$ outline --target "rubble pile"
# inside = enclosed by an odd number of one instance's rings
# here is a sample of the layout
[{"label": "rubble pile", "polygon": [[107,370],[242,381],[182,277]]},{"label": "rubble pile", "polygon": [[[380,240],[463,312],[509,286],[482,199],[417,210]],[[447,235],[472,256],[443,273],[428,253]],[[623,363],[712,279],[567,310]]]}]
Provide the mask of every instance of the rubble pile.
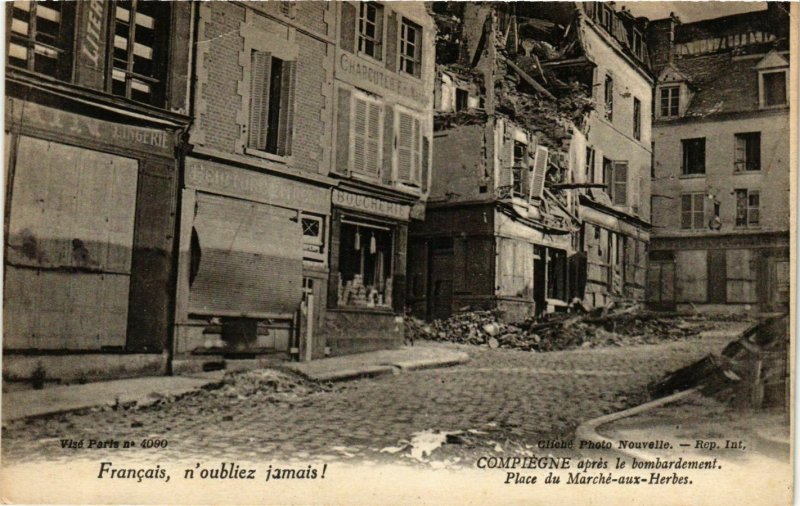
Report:
[{"label": "rubble pile", "polygon": [[407,317],[405,323],[406,340],[419,339],[477,345],[484,345],[494,348],[506,348],[540,352],[609,346],[624,346],[638,344],[651,344],[668,340],[677,340],[695,337],[704,331],[714,329],[714,323],[701,315],[668,315],[640,310],[637,306],[630,306],[609,314],[604,311],[579,314],[555,314],[514,324],[501,323],[498,311],[466,311],[460,312],[447,319],[427,323],[412,317]]},{"label": "rubble pile", "polygon": [[301,399],[313,393],[323,390],[324,386],[306,381],[296,376],[273,369],[264,369],[251,371],[230,373],[224,378],[223,383],[219,388],[208,391],[208,395],[235,400],[243,400],[256,398],[263,401],[278,402],[290,402]]}]

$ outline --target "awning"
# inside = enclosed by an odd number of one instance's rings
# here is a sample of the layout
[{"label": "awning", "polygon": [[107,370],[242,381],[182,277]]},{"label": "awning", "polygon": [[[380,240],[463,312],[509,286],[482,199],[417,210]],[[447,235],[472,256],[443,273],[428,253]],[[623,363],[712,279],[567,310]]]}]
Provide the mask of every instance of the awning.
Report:
[{"label": "awning", "polygon": [[252,202],[198,193],[194,227],[200,245],[191,254],[199,255],[198,270],[190,288],[189,312],[194,314],[259,318],[290,318],[301,302],[302,286],[302,231],[295,211]]}]

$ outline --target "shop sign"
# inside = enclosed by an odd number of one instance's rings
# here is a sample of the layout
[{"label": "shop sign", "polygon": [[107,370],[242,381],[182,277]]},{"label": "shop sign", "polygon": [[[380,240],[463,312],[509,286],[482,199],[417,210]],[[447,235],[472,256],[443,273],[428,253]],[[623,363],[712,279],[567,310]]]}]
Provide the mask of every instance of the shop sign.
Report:
[{"label": "shop sign", "polygon": [[333,204],[339,207],[364,212],[370,214],[382,216],[404,221],[410,220],[410,206],[402,204],[387,201],[374,197],[352,193],[334,189],[333,194]]},{"label": "shop sign", "polygon": [[166,155],[172,156],[172,133],[168,131],[145,128],[115,123],[79,115],[27,102],[23,104],[11,98],[13,110],[24,110],[24,115],[19,119],[25,126],[29,126],[62,132],[69,135],[94,139],[98,141],[118,146],[124,146],[151,151],[156,148]]},{"label": "shop sign", "polygon": [[187,187],[210,192],[224,194],[286,208],[303,210],[326,215],[330,213],[329,194],[325,188],[309,185],[289,179],[251,171],[236,167],[191,159],[187,163],[185,182]]},{"label": "shop sign", "polygon": [[90,0],[79,4],[78,39],[78,46],[76,72],[76,83],[95,89],[102,89],[104,85],[104,73],[106,48],[107,3],[103,0]]},{"label": "shop sign", "polygon": [[392,72],[381,65],[375,64],[364,58],[359,57],[337,48],[337,59],[336,76],[352,84],[383,95],[387,92],[412,101],[418,105],[425,106],[428,101],[424,81],[404,77],[397,73]]}]

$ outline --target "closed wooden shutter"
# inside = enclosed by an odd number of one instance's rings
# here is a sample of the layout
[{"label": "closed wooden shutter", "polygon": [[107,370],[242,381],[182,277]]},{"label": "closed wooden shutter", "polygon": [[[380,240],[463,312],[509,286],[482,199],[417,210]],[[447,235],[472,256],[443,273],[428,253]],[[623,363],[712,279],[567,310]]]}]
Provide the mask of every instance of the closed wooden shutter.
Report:
[{"label": "closed wooden shutter", "polygon": [[341,5],[341,11],[340,44],[341,48],[351,53],[355,52],[355,36],[356,10],[355,6],[349,2],[343,2]]},{"label": "closed wooden shutter", "polygon": [[391,71],[395,72],[398,70],[397,57],[398,27],[398,15],[393,11],[388,9],[387,23],[386,62],[386,68]]},{"label": "closed wooden shutter", "polygon": [[368,116],[368,105],[365,101],[354,98],[353,111],[353,130],[352,147],[353,151],[352,166],[352,171],[362,173],[366,172],[367,160],[367,138]]},{"label": "closed wooden shutter", "polygon": [[613,204],[623,206],[627,205],[628,166],[627,162],[613,162],[613,172],[612,176],[613,186]]},{"label": "closed wooden shutter", "polygon": [[22,136],[18,146],[8,230],[8,243],[6,249],[4,345],[9,348],[82,349],[121,348],[125,346],[138,178],[138,162],[132,159]]},{"label": "closed wooden shutter", "polygon": [[282,80],[281,104],[279,124],[278,147],[278,154],[286,156],[291,155],[292,140],[293,134],[293,124],[295,97],[295,84],[296,62],[292,61],[284,61],[283,65]]},{"label": "closed wooden shutter", "polygon": [[394,120],[395,122],[394,108],[390,105],[386,105],[384,111],[383,153],[382,182],[389,185],[392,181],[394,147],[395,140],[394,135]]},{"label": "closed wooden shutter", "polygon": [[350,149],[350,141],[351,91],[345,88],[341,88],[338,90],[336,150],[336,162],[334,165],[334,172],[345,175],[349,172]]},{"label": "closed wooden shutter", "polygon": [[423,192],[426,192],[428,189],[429,173],[430,155],[430,139],[426,136],[423,138],[422,165],[421,184]]},{"label": "closed wooden shutter", "polygon": [[249,121],[248,146],[255,149],[262,150],[266,149],[266,135],[268,124],[269,89],[271,66],[271,56],[269,52],[253,51],[251,57],[250,115]]},{"label": "closed wooden shutter", "polygon": [[411,182],[416,185],[419,185],[421,171],[422,169],[421,154],[422,150],[421,143],[421,124],[419,119],[414,118],[414,128],[411,141],[413,146],[413,161]]},{"label": "closed wooden shutter", "polygon": [[368,120],[366,140],[366,172],[376,176],[380,174],[380,169],[382,164],[381,151],[381,143],[382,133],[384,126],[381,120],[381,105],[374,102],[368,102]]},{"label": "closed wooden shutter", "polygon": [[543,146],[537,146],[534,158],[533,173],[531,180],[531,197],[537,198],[541,198],[543,192],[547,166],[548,152],[548,148]]},{"label": "closed wooden shutter", "polygon": [[197,275],[191,285],[189,301],[190,313],[206,315],[264,318],[269,317],[291,317],[300,302],[302,287],[302,231],[296,212],[267,205],[198,193],[196,214],[194,224],[202,254]]},{"label": "closed wooden shutter", "polygon": [[398,179],[403,182],[411,182],[413,158],[412,148],[413,126],[413,118],[408,114],[399,111],[398,118]]}]

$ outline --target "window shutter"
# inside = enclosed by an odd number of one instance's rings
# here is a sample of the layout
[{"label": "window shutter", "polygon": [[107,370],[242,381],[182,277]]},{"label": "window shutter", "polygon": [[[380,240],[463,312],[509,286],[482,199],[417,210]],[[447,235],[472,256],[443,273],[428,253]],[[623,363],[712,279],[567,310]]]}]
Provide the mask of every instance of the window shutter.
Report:
[{"label": "window shutter", "polygon": [[283,65],[282,81],[281,110],[279,121],[278,150],[278,154],[283,155],[291,155],[293,131],[293,120],[295,104],[295,82],[296,62],[292,61],[285,61]]},{"label": "window shutter", "polygon": [[394,108],[390,105],[386,105],[384,111],[383,153],[382,180],[383,184],[390,184],[392,180],[394,145]]},{"label": "window shutter", "polygon": [[428,137],[424,136],[423,138],[422,161],[421,188],[423,192],[427,192],[428,188],[429,175],[430,141]]},{"label": "window shutter", "polygon": [[399,140],[398,151],[398,180],[405,182],[411,182],[413,167],[413,154],[412,150],[414,123],[413,118],[408,114],[399,112],[398,120],[399,128],[398,136]]},{"label": "window shutter", "polygon": [[266,149],[266,134],[268,113],[271,60],[271,56],[269,52],[253,51],[251,59],[250,115],[248,138],[248,146],[260,150]]},{"label": "window shutter", "polygon": [[546,172],[547,168],[548,148],[543,146],[537,146],[534,158],[533,174],[531,180],[531,197],[537,198],[541,198],[543,192]]},{"label": "window shutter", "polygon": [[613,204],[616,205],[623,206],[627,205],[627,187],[628,169],[627,162],[614,162],[613,165],[612,181],[614,186],[613,191]]},{"label": "window shutter", "polygon": [[393,11],[389,10],[389,13],[387,17],[387,28],[386,51],[386,68],[394,73],[398,70],[397,57],[398,24],[398,19],[397,14]]},{"label": "window shutter", "polygon": [[337,127],[336,152],[336,162],[334,167],[334,171],[340,174],[348,174],[350,158],[350,127],[351,105],[351,91],[341,87],[338,91]]},{"label": "window shutter", "polygon": [[367,166],[367,140],[368,106],[366,101],[355,98],[354,103],[353,119],[354,123],[352,145],[353,145],[352,170],[355,172],[365,173]]},{"label": "window shutter", "polygon": [[420,177],[422,170],[421,154],[422,150],[421,143],[422,139],[421,130],[421,125],[419,119],[414,119],[414,130],[412,138],[413,147],[412,151],[413,155],[413,162],[411,179],[412,183],[419,185],[420,181]]},{"label": "window shutter", "polygon": [[631,176],[631,201],[632,211],[636,214],[638,214],[640,209],[640,179],[639,175],[635,171]]},{"label": "window shutter", "polygon": [[377,103],[368,102],[368,122],[366,140],[366,171],[373,175],[379,176],[382,163],[381,154],[381,145],[380,147],[382,129],[385,127],[381,122],[381,105]]},{"label": "window shutter", "polygon": [[351,53],[355,52],[355,37],[356,15],[356,9],[354,5],[349,2],[343,2],[341,5],[341,14],[342,16],[340,28],[340,46],[345,50]]}]

